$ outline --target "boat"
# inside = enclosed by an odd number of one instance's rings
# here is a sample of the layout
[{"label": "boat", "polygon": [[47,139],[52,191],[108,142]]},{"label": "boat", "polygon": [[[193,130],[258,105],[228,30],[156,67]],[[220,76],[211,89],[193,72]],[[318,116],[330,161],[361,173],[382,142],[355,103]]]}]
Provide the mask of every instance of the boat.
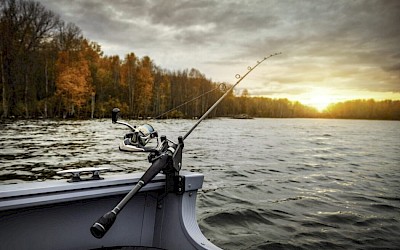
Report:
[{"label": "boat", "polygon": [[254,118],[247,114],[239,114],[237,115],[232,116],[233,119],[252,119]]},{"label": "boat", "polygon": [[[89,230],[95,220],[122,199],[139,180],[143,173],[128,174],[117,176],[108,176],[103,179],[72,181],[60,180],[32,183],[5,185],[1,187],[0,196],[0,249],[64,249],[68,250],[77,249],[220,249],[209,241],[201,232],[197,223],[195,212],[197,192],[202,186],[204,176],[198,173],[186,172],[180,172],[181,190],[164,195],[166,181],[164,174],[159,174],[138,193],[130,201],[119,215],[117,220],[105,236],[100,239],[94,237]],[[84,170],[98,172],[96,168]]]}]

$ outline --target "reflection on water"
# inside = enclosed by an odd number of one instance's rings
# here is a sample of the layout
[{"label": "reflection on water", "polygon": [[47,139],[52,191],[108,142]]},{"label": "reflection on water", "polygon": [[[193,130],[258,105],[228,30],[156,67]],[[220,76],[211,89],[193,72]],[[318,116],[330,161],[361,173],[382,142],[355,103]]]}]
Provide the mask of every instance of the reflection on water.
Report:
[{"label": "reflection on water", "polygon": [[[247,120],[216,119],[204,121],[185,141],[183,169],[205,174],[205,182],[198,199],[198,220],[202,230],[209,239],[224,249],[313,249],[317,248],[340,249],[397,248],[400,244],[400,121],[333,120],[313,119],[259,119]],[[118,152],[118,144],[126,131],[125,127],[116,125],[107,120],[89,121],[26,121],[4,122],[0,124],[0,180],[2,184],[65,178],[55,175],[57,171],[70,168],[97,166],[107,166],[113,170],[104,176],[145,170],[149,165],[145,155]],[[189,120],[167,120],[150,122],[158,131],[173,140],[187,132],[195,121]]]}]

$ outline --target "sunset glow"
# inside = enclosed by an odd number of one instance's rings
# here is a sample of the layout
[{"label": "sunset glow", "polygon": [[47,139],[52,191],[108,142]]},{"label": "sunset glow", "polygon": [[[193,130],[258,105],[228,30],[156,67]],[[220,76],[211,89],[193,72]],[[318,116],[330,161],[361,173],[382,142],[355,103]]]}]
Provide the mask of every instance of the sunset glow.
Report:
[{"label": "sunset glow", "polygon": [[334,97],[330,95],[328,90],[316,90],[318,91],[311,92],[299,101],[304,104],[307,105],[314,107],[319,111],[322,112],[328,105],[339,101]]},{"label": "sunset glow", "polygon": [[[318,90],[312,91],[303,95],[295,96],[290,96],[286,98],[293,100],[299,101],[303,104],[316,108],[318,111],[322,112],[331,104],[353,100],[364,100],[373,99],[377,101],[390,100],[400,100],[400,93],[388,92],[379,92],[377,93],[369,91],[356,91],[346,90],[337,91],[330,89],[322,89]],[[284,98],[282,94],[274,97],[278,98]]]}]

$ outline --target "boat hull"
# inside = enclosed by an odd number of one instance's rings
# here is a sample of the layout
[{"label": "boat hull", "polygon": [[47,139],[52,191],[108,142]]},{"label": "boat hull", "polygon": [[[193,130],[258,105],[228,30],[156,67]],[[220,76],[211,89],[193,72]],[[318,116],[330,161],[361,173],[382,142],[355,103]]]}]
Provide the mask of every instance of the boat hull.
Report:
[{"label": "boat hull", "polygon": [[0,236],[1,248],[8,249],[92,249],[116,246],[138,246],[155,247],[163,249],[219,249],[205,238],[201,232],[196,221],[195,210],[197,191],[203,184],[203,175],[189,172],[182,172],[181,175],[185,177],[185,191],[181,194],[170,193],[164,197],[165,183],[165,175],[158,175],[132,199],[120,213],[113,226],[103,238],[99,239],[93,237],[89,230],[94,221],[114,207],[129,191],[139,179],[142,174],[134,174],[110,177],[104,180],[70,183],[63,180],[2,186],[0,193]]}]

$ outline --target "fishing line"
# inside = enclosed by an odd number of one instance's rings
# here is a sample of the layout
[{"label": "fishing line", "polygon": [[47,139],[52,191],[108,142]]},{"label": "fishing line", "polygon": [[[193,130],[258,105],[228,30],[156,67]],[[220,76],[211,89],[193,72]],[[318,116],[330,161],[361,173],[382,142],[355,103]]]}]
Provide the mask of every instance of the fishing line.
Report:
[{"label": "fishing line", "polygon": [[226,89],[226,84],[224,83],[219,83],[217,87],[206,92],[194,98],[179,105],[178,106],[171,109],[153,118],[153,119],[157,119],[165,115],[166,114],[171,112],[181,107],[202,97],[203,96],[215,91],[219,89],[225,91]]}]

